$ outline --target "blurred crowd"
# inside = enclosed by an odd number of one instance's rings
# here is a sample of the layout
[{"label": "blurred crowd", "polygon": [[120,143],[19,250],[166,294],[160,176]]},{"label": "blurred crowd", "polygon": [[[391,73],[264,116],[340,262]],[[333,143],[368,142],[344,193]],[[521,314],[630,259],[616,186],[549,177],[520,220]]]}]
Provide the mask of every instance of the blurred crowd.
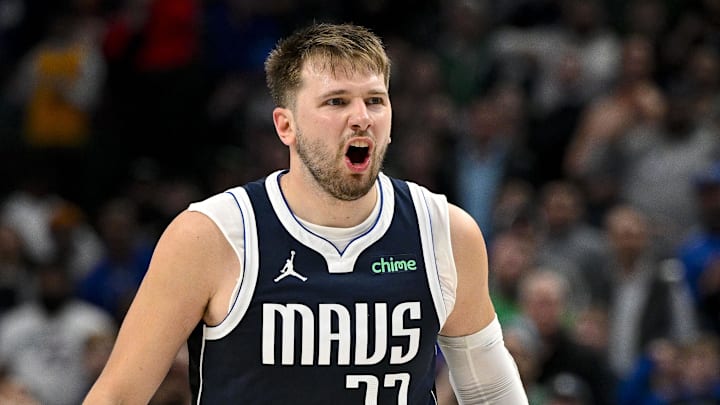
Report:
[{"label": "blurred crowd", "polygon": [[[491,293],[509,348],[515,358],[532,405],[720,404],[720,0],[451,0],[328,2],[317,0],[0,0],[0,403],[76,405],[103,366],[125,312],[147,268],[156,240],[168,222],[191,202],[286,166],[286,152],[274,133],[263,71],[264,56],[281,36],[310,21],[356,22],[381,34],[392,60],[393,139],[384,171],[447,194],[450,201],[466,209],[480,224],[488,245]],[[186,354],[182,351],[152,403],[156,405],[188,404]],[[441,361],[438,384],[444,403],[453,403]]]}]

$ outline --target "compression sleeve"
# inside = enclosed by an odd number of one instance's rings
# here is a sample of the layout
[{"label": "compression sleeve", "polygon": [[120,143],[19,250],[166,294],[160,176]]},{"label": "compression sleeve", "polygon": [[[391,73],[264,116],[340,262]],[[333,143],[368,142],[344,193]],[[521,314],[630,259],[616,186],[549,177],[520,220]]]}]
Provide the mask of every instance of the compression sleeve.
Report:
[{"label": "compression sleeve", "polygon": [[505,347],[500,324],[496,316],[490,324],[481,330],[471,335],[458,337],[439,336],[438,341],[449,368],[450,381],[459,403],[464,404],[520,405],[529,403],[515,362]]}]

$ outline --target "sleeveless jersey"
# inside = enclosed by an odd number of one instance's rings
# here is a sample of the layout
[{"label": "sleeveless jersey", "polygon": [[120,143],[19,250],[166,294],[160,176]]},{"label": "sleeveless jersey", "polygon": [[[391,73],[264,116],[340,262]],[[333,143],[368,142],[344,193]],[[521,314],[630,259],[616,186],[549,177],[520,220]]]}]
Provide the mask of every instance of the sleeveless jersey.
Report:
[{"label": "sleeveless jersey", "polygon": [[279,186],[280,170],[263,179],[226,191],[189,207],[210,217],[224,234],[237,253],[241,266],[240,275],[226,319],[216,326],[200,324],[189,337],[191,390],[196,404],[270,404],[293,403],[316,404],[436,404],[434,389],[437,335],[454,303],[456,276],[450,245],[446,199],[413,183],[392,179],[381,173],[377,182],[380,210],[371,228],[354,239],[342,250],[305,227],[295,218],[286,203]]}]

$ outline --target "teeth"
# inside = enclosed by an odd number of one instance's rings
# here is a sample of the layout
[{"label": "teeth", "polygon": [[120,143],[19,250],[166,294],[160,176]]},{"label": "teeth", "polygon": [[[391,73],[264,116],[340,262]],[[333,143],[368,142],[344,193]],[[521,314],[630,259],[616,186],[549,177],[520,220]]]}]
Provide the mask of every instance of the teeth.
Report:
[{"label": "teeth", "polygon": [[360,140],[351,142],[350,146],[357,147],[367,147],[369,146],[368,143],[367,143],[363,141],[358,141]]}]

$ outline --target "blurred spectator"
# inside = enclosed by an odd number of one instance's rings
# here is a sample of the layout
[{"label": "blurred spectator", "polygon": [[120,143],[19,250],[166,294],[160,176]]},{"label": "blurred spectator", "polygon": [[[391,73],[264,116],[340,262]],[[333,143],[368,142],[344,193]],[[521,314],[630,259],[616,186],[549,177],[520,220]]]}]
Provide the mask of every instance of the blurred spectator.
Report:
[{"label": "blurred spectator", "polygon": [[585,201],[580,189],[568,181],[557,180],[546,184],[540,189],[538,231],[538,263],[563,273],[570,284],[569,303],[575,313],[588,306],[592,297],[591,285],[595,276],[601,272],[606,252],[606,242],[601,232],[585,220]]},{"label": "blurred spectator", "polygon": [[[629,116],[614,123],[601,114],[594,118],[598,120],[596,130],[578,134],[578,150],[584,150],[586,156],[574,162],[589,165],[590,154],[594,154],[595,170],[603,172],[606,179],[617,188],[616,198],[633,204],[650,218],[653,228],[652,233],[656,249],[661,252],[673,252],[696,220],[696,211],[692,195],[692,186],[690,177],[717,158],[720,148],[720,138],[714,128],[701,125],[694,107],[697,100],[697,92],[683,84],[672,88],[665,94],[666,108],[658,125],[647,125],[637,122],[637,117]],[[657,104],[649,93],[644,98],[646,104]],[[627,111],[617,110],[616,114],[626,115]]]},{"label": "blurred spectator", "polygon": [[228,145],[217,149],[208,154],[207,159],[207,163],[206,176],[203,182],[206,191],[211,192],[221,192],[240,184],[247,174],[246,165],[248,161],[247,150],[241,147]]},{"label": "blurred spectator", "polygon": [[234,145],[241,145],[248,134],[244,134],[243,127],[249,118],[245,117],[247,106],[256,96],[257,83],[264,83],[264,58],[283,33],[283,28],[291,24],[289,20],[299,17],[303,14],[297,12],[298,5],[293,2],[283,0],[255,1],[213,0],[202,2],[202,61],[208,74],[209,88],[208,101],[206,107],[211,138],[205,141],[215,143],[221,146]]},{"label": "blurred spectator", "polygon": [[50,231],[55,251],[55,256],[67,263],[72,277],[76,280],[86,275],[99,260],[102,252],[101,242],[85,213],[79,206],[69,202],[64,202],[55,209],[50,219]]},{"label": "blurred spectator", "polygon": [[579,344],[572,335],[570,321],[567,317],[569,285],[567,281],[560,273],[550,270],[536,270],[523,279],[520,286],[520,300],[523,318],[519,322],[536,330],[541,340],[541,350],[539,354],[540,372],[537,380],[543,384],[550,384],[553,378],[562,373],[570,373],[575,375],[587,384],[597,405],[613,405],[612,395],[615,389],[616,379],[613,375],[604,356],[590,348]]},{"label": "blurred spectator", "polygon": [[[0,95],[0,160],[4,163],[17,163],[17,154],[23,142],[21,127],[22,119],[21,108],[14,99],[13,80],[17,73],[17,69],[20,62],[48,33],[48,26],[57,15],[66,10],[66,2],[47,0],[0,0],[0,59],[2,63],[0,67],[0,87],[2,91]],[[8,164],[0,169],[13,168],[14,164]]]},{"label": "blurred spectator", "polygon": [[0,220],[0,314],[1,314],[25,301],[29,298],[31,290],[30,277],[30,264],[25,251],[25,246],[19,234],[11,227],[6,225]]},{"label": "blurred spectator", "polygon": [[617,160],[603,159],[603,151],[627,137],[629,144],[636,138],[643,139],[644,133],[659,125],[665,113],[666,101],[660,88],[654,81],[655,62],[653,45],[647,38],[639,36],[629,36],[623,40],[620,66],[616,74],[612,85],[607,91],[592,98],[582,111],[574,133],[571,137],[564,159],[565,175],[569,178],[580,182],[586,195],[591,223],[600,226],[604,212],[620,198],[619,179],[623,172],[623,166],[619,165]]},{"label": "blurred spectator", "polygon": [[82,355],[83,366],[87,377],[86,381],[90,384],[84,389],[89,390],[91,386],[99,376],[107,362],[116,337],[115,331],[100,331],[86,337]]},{"label": "blurred spectator", "polygon": [[627,3],[621,15],[621,33],[627,36],[638,35],[647,38],[658,47],[662,42],[662,37],[666,33],[671,21],[669,13],[670,11],[667,2],[660,0],[632,0]]},{"label": "blurred spectator", "polygon": [[659,248],[676,249],[678,244],[687,234],[697,219],[697,209],[693,198],[691,177],[718,158],[720,150],[720,135],[714,128],[701,126],[694,108],[698,96],[690,87],[671,90],[668,94],[668,110],[662,126],[657,132],[647,134],[645,139],[627,140],[619,157],[627,165],[623,175],[622,195],[625,200],[634,204],[649,216],[656,226],[656,238],[660,244]]},{"label": "blurred spectator", "polygon": [[684,275],[694,299],[695,306],[701,318],[701,326],[705,329],[720,334],[720,163],[716,162],[705,170],[698,173],[694,179],[695,191],[694,195],[698,205],[699,217],[699,224],[681,245],[679,251],[679,257],[684,267]]},{"label": "blurred spectator", "polygon": [[153,241],[144,237],[140,232],[137,214],[137,208],[128,200],[120,198],[106,202],[98,214],[97,223],[100,236],[104,245],[104,254],[87,275],[78,282],[77,293],[79,297],[108,311],[118,322],[122,320],[144,276],[150,261],[154,247]]},{"label": "blurred spectator", "polygon": [[[426,127],[431,131],[441,134],[447,131],[453,124],[452,120],[457,113],[457,106],[449,95],[444,81],[441,58],[432,50],[414,47],[411,43],[395,38],[390,38],[388,48],[393,60],[393,117],[408,123],[413,127],[417,126]],[[394,128],[400,132],[411,134],[406,128]]]},{"label": "blurred spectator", "polygon": [[112,333],[116,327],[114,320],[104,311],[94,306],[75,299],[72,295],[72,283],[68,270],[63,263],[55,262],[41,265],[34,269],[37,283],[37,294],[36,299],[23,304],[5,314],[0,321],[0,364],[6,365],[9,375],[28,387],[29,391],[44,405],[77,405],[82,399],[89,384],[83,362],[83,353],[87,338],[96,333]]},{"label": "blurred spectator", "polygon": [[66,9],[52,17],[45,37],[25,55],[19,64],[10,90],[13,98],[23,115],[23,145],[32,153],[39,154],[53,170],[62,171],[65,175],[56,177],[58,192],[66,198],[85,198],[86,153],[89,149],[93,132],[94,113],[98,105],[105,78],[105,64],[96,41],[92,41],[81,23],[81,17],[71,9]]},{"label": "blurred spectator", "polygon": [[508,178],[503,184],[499,194],[495,202],[492,213],[493,227],[494,232],[498,235],[506,231],[511,231],[522,234],[531,239],[535,238],[535,190],[531,184],[524,180],[517,178]]},{"label": "blurred spectator", "polygon": [[604,306],[598,305],[591,305],[582,310],[576,315],[573,327],[573,336],[576,341],[582,345],[589,347],[598,352],[606,355],[608,351],[609,339],[609,315],[607,310]]},{"label": "blurred spectator", "polygon": [[517,161],[512,158],[516,152],[516,133],[507,132],[515,128],[506,124],[496,94],[476,98],[466,109],[465,126],[458,137],[446,163],[452,166],[451,172],[454,173],[454,182],[451,186],[449,199],[465,209],[475,218],[487,239],[491,240],[493,235],[492,222],[492,214],[496,200],[499,196],[506,178],[513,177],[514,171],[513,163]]},{"label": "blurred spectator", "polygon": [[[427,187],[445,192],[453,186],[453,167],[447,164],[458,129],[457,118],[459,111],[447,93],[441,73],[441,63],[437,55],[429,50],[412,48],[410,44],[396,40],[393,44],[393,50],[398,56],[398,60],[393,59],[393,69],[398,79],[394,85],[393,118],[408,124],[395,128],[391,137],[395,146],[388,150],[387,166],[384,170],[395,174],[399,177],[415,181]],[[409,69],[410,75],[403,71]],[[415,158],[406,159],[407,155]]]},{"label": "blurred spectator", "polygon": [[[604,92],[613,78],[619,56],[619,40],[606,24],[604,4],[598,1],[574,1],[550,2],[527,1],[520,7],[530,13],[545,9],[553,9],[551,22],[536,24],[503,25],[494,30],[493,49],[498,59],[500,80],[512,81],[522,87],[527,95],[525,121],[529,122],[526,143],[529,155],[524,159],[529,168],[526,179],[538,188],[549,181],[564,178],[563,161],[583,110],[591,98]],[[526,17],[532,19],[540,16],[533,14]]]},{"label": "blurred spectator", "polygon": [[688,59],[682,72],[672,79],[676,83],[681,83],[691,88],[697,95],[693,108],[696,118],[700,120],[701,124],[712,119],[714,114],[716,114],[718,98],[720,94],[720,56],[716,48],[708,44],[699,44],[694,46],[692,52],[688,55]]},{"label": "blurred spectator", "polygon": [[22,181],[23,188],[18,189],[6,199],[2,213],[6,225],[14,230],[20,238],[22,248],[27,260],[37,263],[61,258],[67,262],[73,277],[77,278],[85,274],[98,259],[100,254],[100,241],[82,209],[76,204],[59,196],[49,189],[50,177],[46,177],[44,170],[51,170],[43,167],[38,173],[26,173],[27,179]]},{"label": "blurred spectator", "polygon": [[548,391],[546,386],[538,382],[540,370],[540,365],[541,343],[538,338],[532,330],[518,325],[513,325],[503,329],[503,336],[507,349],[516,362],[521,379],[529,400],[529,405],[543,405],[547,403]]},{"label": "blurred spectator", "polygon": [[59,2],[48,0],[2,0],[0,4],[0,58],[3,62],[0,72],[0,83],[4,84],[8,76],[12,74],[11,68],[16,65],[21,57],[44,36],[48,22],[58,13]]},{"label": "blurred spectator", "polygon": [[688,404],[715,404],[720,403],[720,338],[715,335],[706,334],[685,345],[681,349],[679,358],[680,368],[680,388],[677,403]]},{"label": "blurred spectator", "polygon": [[652,341],[663,338],[685,343],[697,334],[697,319],[688,289],[682,278],[682,268],[677,260],[658,258],[652,249],[649,232],[650,226],[646,217],[636,209],[624,204],[612,209],[606,219],[606,229],[611,247],[604,271],[608,278],[606,302],[609,309],[609,337],[608,352],[610,364],[617,376],[621,378],[627,375],[641,354],[645,352]]},{"label": "blurred spectator", "polygon": [[[505,75],[511,70],[518,70],[518,66],[525,66],[521,71],[510,75],[528,82],[532,104],[541,111],[551,111],[563,96],[562,89],[572,89],[582,103],[606,91],[614,77],[620,58],[620,42],[618,34],[611,29],[607,22],[607,15],[604,2],[597,0],[570,0],[560,2],[560,17],[555,23],[522,27],[503,26],[494,31],[493,48],[499,59]],[[567,80],[576,74],[580,77],[571,80],[584,85],[573,90]],[[565,73],[573,72],[570,76],[556,74],[569,67],[568,63],[578,64]]]},{"label": "blurred spectator", "polygon": [[197,181],[193,178],[185,176],[167,180],[162,186],[159,194],[165,196],[159,203],[161,213],[165,220],[166,225],[191,203],[198,200],[202,196],[200,188]]},{"label": "blurred spectator", "polygon": [[153,191],[155,196],[154,203],[156,215],[151,223],[156,227],[136,228],[135,232],[138,239],[154,243],[160,237],[161,231],[170,223],[173,218],[188,206],[191,202],[198,201],[202,196],[200,187],[194,178],[187,176],[175,176],[175,177],[163,179],[157,184],[157,189]]},{"label": "blurred spectator", "polygon": [[588,103],[587,97],[584,92],[583,72],[578,53],[569,52],[563,56],[556,69],[547,74],[554,75],[551,79],[556,84],[546,88],[545,93],[541,97],[546,100],[534,101],[528,111],[529,128],[527,146],[531,153],[532,165],[532,171],[529,179],[535,187],[540,188],[547,182],[563,179],[565,175],[564,163],[568,149],[580,120],[581,115]]},{"label": "blurred spectator", "polygon": [[650,404],[657,405],[688,404],[707,405],[720,403],[720,340],[716,335],[704,334],[685,344],[681,345],[662,339],[655,341],[648,349],[644,356],[640,358],[632,374],[623,382],[619,391],[618,405]]},{"label": "blurred spectator", "polygon": [[161,193],[165,179],[165,175],[158,161],[147,157],[143,157],[130,162],[124,183],[118,187],[109,199],[103,199],[101,204],[107,203],[111,199],[120,197],[129,199],[135,209],[140,228],[138,232],[145,237],[153,239],[159,237],[160,233],[166,224],[166,219],[160,208],[160,201],[163,197]]},{"label": "blurred spectator", "polygon": [[28,159],[19,167],[18,182],[17,187],[1,201],[0,212],[0,219],[8,226],[14,229],[20,237],[27,254],[28,259],[36,263],[50,260],[55,253],[55,249],[51,234],[50,221],[55,210],[63,204],[65,200],[53,188],[55,173],[38,159]]},{"label": "blurred spectator", "polygon": [[619,385],[617,405],[657,405],[670,404],[673,399],[677,397],[680,371],[679,356],[679,347],[674,342],[664,339],[658,339],[647,346],[644,352],[636,360],[630,373],[624,377]]},{"label": "blurred spectator", "polygon": [[659,82],[665,86],[674,81],[685,69],[690,58],[690,54],[694,51],[696,45],[704,43],[709,44],[716,42],[717,30],[716,23],[711,21],[716,13],[716,7],[712,6],[714,1],[701,0],[696,2],[688,2],[685,7],[672,7],[668,2],[668,7],[675,12],[672,23],[658,45],[659,57],[659,68],[658,76]]},{"label": "blurred spectator", "polygon": [[412,159],[396,159],[396,162],[391,169],[386,171],[393,171],[393,174],[401,178],[413,181],[423,186],[436,190],[440,189],[442,180],[439,160],[443,158],[443,147],[439,136],[426,128],[418,126],[410,129],[405,136],[394,137],[393,142],[398,149],[408,156],[412,156]]},{"label": "blurred spectator", "polygon": [[545,26],[555,24],[561,19],[561,3],[555,0],[505,0],[507,1],[497,2],[494,9],[498,16],[498,21],[508,26],[525,27]]},{"label": "blurred spectator", "polygon": [[[199,72],[201,7],[197,0],[130,0],[121,3],[120,7],[110,16],[106,33],[103,39],[103,52],[109,68],[103,108],[104,149],[108,161],[116,162],[114,175],[121,175],[127,163],[137,157],[146,156],[156,159],[168,173],[192,173],[194,168],[193,156],[201,135],[200,125],[205,119],[203,104],[205,97],[204,83]],[[167,144],[173,144],[173,153],[167,152]]]},{"label": "blurred spectator", "polygon": [[490,85],[496,69],[489,36],[492,28],[491,9],[489,2],[481,1],[451,0],[440,2],[438,32],[433,48],[441,58],[442,75],[450,97],[457,106],[470,102],[479,95],[484,93]]},{"label": "blurred spectator", "polygon": [[204,31],[203,42],[202,46],[205,53],[203,59],[211,71],[221,78],[234,74],[244,77],[262,79],[264,61],[267,54],[275,44],[282,34],[283,21],[277,17],[281,15],[292,15],[295,7],[288,1],[277,1],[273,0],[260,2],[253,1],[213,0],[202,3]]},{"label": "blurred spectator", "polygon": [[21,405],[42,405],[30,392],[27,387],[17,381],[13,378],[9,376],[5,370],[0,370],[0,403],[4,404]]},{"label": "blurred spectator", "polygon": [[548,384],[548,398],[545,405],[590,405],[595,403],[587,383],[580,378],[570,373],[561,373],[554,377]]},{"label": "blurred spectator", "polygon": [[537,255],[533,241],[509,231],[506,231],[496,236],[489,245],[488,253],[489,267],[489,282],[491,298],[501,325],[511,321],[519,315],[520,311],[518,295],[518,289],[521,281],[526,275],[535,270]]}]

